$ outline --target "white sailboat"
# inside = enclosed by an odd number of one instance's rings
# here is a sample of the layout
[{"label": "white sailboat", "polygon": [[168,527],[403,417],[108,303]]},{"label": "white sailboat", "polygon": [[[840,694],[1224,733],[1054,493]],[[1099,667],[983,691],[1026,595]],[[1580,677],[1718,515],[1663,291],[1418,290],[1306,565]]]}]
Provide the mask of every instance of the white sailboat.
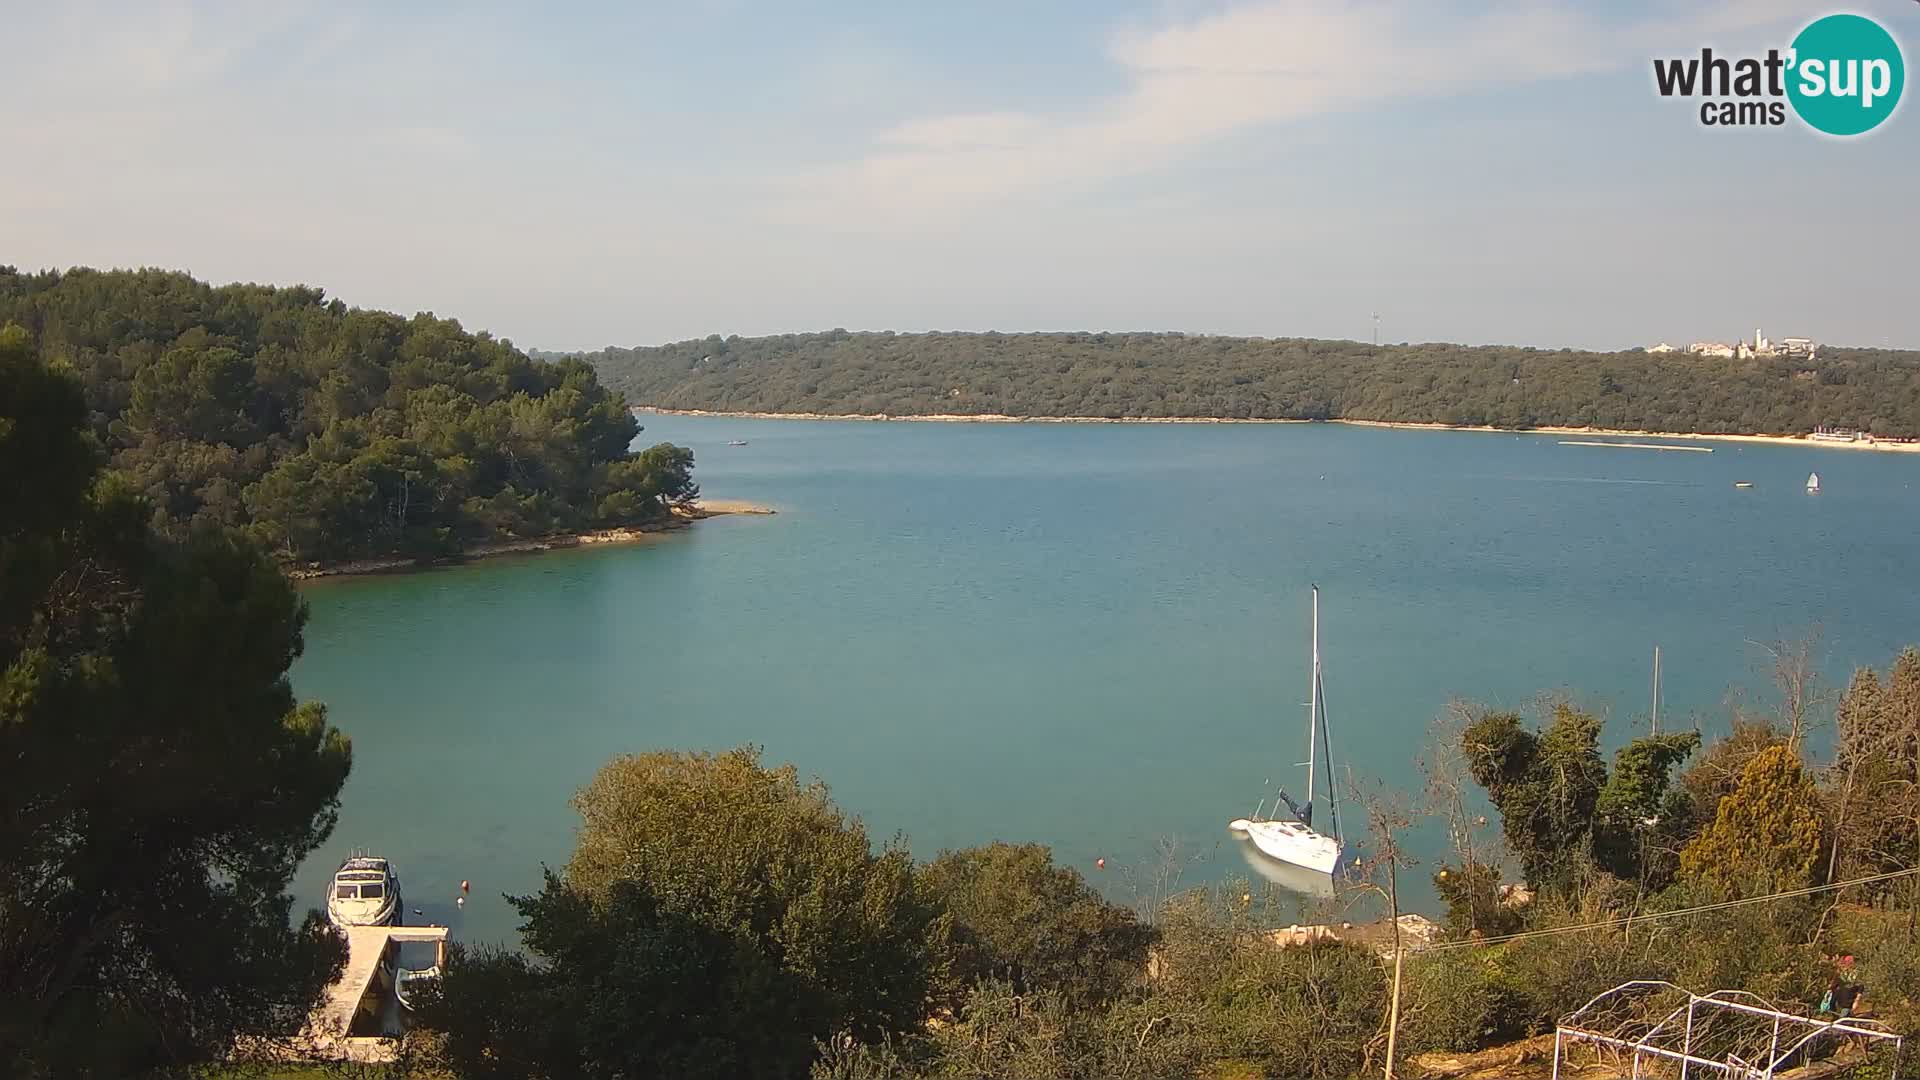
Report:
[{"label": "white sailboat", "polygon": [[1820,482],[1817,473],[1810,473],[1806,486],[1806,489],[1809,494],[1818,494],[1820,491]]},{"label": "white sailboat", "polygon": [[[1281,789],[1276,796],[1292,811],[1295,820],[1261,819],[1257,808],[1254,818],[1236,818],[1227,825],[1231,832],[1246,836],[1255,848],[1272,859],[1330,876],[1341,868],[1345,847],[1340,831],[1329,734],[1325,720],[1324,697],[1318,641],[1318,589],[1313,587],[1309,738],[1309,748],[1306,798],[1304,804],[1297,803]],[[1313,829],[1317,754],[1323,754],[1327,769],[1327,798],[1332,836]]]}]

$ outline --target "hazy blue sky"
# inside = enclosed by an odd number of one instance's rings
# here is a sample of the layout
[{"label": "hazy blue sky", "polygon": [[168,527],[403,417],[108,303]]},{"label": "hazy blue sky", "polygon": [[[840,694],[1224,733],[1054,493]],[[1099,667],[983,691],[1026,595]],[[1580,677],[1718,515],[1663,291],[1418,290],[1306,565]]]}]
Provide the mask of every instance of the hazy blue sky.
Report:
[{"label": "hazy blue sky", "polygon": [[[1386,338],[1608,347],[1752,332],[1920,347],[1912,268],[1920,242],[1920,117],[1910,102],[1873,136],[1841,143],[1799,128],[1703,129],[1691,104],[1656,97],[1649,60],[1716,49],[1764,51],[1830,8],[1780,0],[1710,3],[1162,2],[711,2],[512,5],[5,2],[7,85],[0,107],[0,260],[25,267],[161,265],[214,279],[316,284],[354,304],[444,314],[534,347],[565,348],[810,329],[1145,329],[1366,338],[1377,307]],[[1858,0],[1852,8],[1889,26],[1916,60],[1920,3]]]}]

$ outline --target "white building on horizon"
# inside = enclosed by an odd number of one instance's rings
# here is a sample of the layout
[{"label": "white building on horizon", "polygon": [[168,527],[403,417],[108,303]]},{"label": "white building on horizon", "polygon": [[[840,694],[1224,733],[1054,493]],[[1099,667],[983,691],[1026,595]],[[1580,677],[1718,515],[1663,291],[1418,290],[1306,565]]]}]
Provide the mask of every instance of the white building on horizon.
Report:
[{"label": "white building on horizon", "polygon": [[[1788,337],[1774,343],[1760,328],[1755,328],[1751,342],[1741,340],[1733,344],[1709,341],[1697,341],[1686,346],[1685,351],[1693,355],[1717,358],[1748,358],[1779,356],[1803,356],[1811,360],[1816,355],[1818,346],[1811,338]],[[1664,341],[1656,345],[1643,348],[1646,353],[1668,353],[1680,351]]]},{"label": "white building on horizon", "polygon": [[1717,342],[1698,341],[1689,345],[1687,351],[1692,354],[1718,358],[1732,358],[1737,354],[1734,346]]}]

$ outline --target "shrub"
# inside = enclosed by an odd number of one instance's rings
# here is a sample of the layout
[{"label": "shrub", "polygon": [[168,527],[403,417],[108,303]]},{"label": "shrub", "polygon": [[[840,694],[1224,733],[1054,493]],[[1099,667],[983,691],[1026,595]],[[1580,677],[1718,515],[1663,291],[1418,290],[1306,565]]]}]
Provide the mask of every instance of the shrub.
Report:
[{"label": "shrub", "polygon": [[955,918],[952,975],[962,988],[986,977],[1007,979],[1017,992],[1055,990],[1075,1004],[1109,1001],[1141,978],[1153,932],[1130,911],[1105,901],[1072,868],[1056,867],[1045,845],[996,843],[983,847],[945,852],[921,870],[920,881],[929,898]]},{"label": "shrub", "polygon": [[1498,955],[1484,950],[1463,950],[1410,956],[1405,964],[1400,1037],[1408,1055],[1430,1050],[1469,1052],[1524,1037],[1540,1024],[1519,978],[1500,965]]}]

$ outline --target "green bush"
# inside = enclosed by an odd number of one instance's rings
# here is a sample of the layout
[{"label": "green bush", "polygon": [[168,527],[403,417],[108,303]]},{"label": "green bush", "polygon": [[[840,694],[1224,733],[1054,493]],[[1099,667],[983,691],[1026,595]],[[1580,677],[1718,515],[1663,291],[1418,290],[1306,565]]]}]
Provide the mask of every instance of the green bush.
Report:
[{"label": "green bush", "polygon": [[1215,1059],[1226,1058],[1262,1063],[1270,1075],[1315,1078],[1346,1077],[1359,1073],[1380,1030],[1387,1000],[1387,975],[1378,955],[1369,949],[1331,942],[1277,948],[1264,941],[1235,949],[1222,981],[1195,1001]]},{"label": "green bush", "polygon": [[[1512,973],[1523,994],[1532,1030],[1549,1029],[1560,1018],[1609,988],[1634,979],[1665,978],[1667,971],[1649,929],[1635,926],[1630,931],[1615,927],[1526,939],[1504,946],[1500,958],[1501,967]],[[1548,897],[1537,902],[1531,929],[1548,929],[1593,923],[1613,917],[1618,911],[1606,889],[1591,890],[1572,903]]]},{"label": "green bush", "polygon": [[[1653,932],[1670,981],[1699,993],[1735,988],[1759,995],[1787,1009],[1816,1007],[1831,975],[1818,947],[1808,941],[1821,916],[1813,899],[1804,898],[1695,914],[1658,923]],[[1670,909],[1694,906],[1712,897],[1704,889],[1678,886],[1660,895],[1659,906]]]},{"label": "green bush", "polygon": [[1078,1005],[1110,1000],[1140,980],[1154,933],[1129,910],[1106,901],[1074,869],[1055,866],[1045,845],[996,843],[983,847],[945,852],[919,871],[919,881],[929,898],[954,917],[952,977],[963,988],[983,978],[1005,978],[1019,991],[1054,990]]},{"label": "green bush", "polygon": [[1401,1046],[1408,1055],[1428,1051],[1471,1052],[1526,1036],[1541,1024],[1521,980],[1500,964],[1496,954],[1476,949],[1409,956],[1403,975]]}]

